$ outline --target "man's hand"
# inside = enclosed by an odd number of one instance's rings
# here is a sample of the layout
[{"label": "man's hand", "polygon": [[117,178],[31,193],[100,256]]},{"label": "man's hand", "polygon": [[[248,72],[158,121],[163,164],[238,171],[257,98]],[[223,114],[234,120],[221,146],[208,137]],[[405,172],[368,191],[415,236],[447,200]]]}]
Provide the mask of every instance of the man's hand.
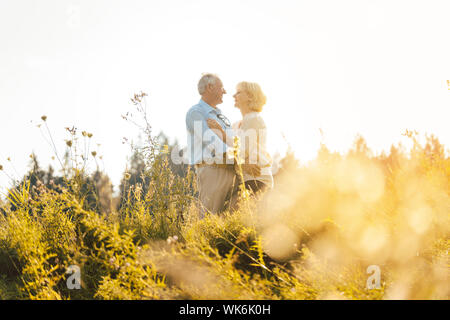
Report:
[{"label": "man's hand", "polygon": [[256,164],[249,164],[245,163],[241,165],[244,172],[250,175],[255,176],[259,176],[261,172],[261,167]]}]

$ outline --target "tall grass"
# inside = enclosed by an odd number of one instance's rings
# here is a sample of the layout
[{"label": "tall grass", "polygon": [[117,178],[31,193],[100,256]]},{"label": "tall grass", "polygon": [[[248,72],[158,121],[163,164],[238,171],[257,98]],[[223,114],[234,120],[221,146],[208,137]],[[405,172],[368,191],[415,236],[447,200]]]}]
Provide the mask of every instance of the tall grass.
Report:
[{"label": "tall grass", "polygon": [[[450,159],[435,137],[428,137],[425,145],[421,145],[414,134],[407,132],[414,145],[408,153],[393,147],[389,155],[373,156],[361,140],[344,155],[332,153],[323,145],[315,160],[305,166],[288,166],[275,180],[275,188],[257,199],[245,195],[238,210],[199,219],[194,172],[189,171],[184,178],[174,174],[170,166],[170,156],[154,139],[148,139],[150,144],[139,150],[146,160],[142,181],[148,181],[148,185],[137,184],[125,186],[121,204],[104,211],[96,202],[89,201],[88,174],[80,164],[65,168],[65,182],[60,188],[49,188],[44,183],[33,189],[27,179],[18,187],[11,189],[0,216],[0,299],[449,299],[449,265]],[[71,265],[79,266],[81,271],[81,289],[69,289],[67,285],[67,271]],[[380,269],[380,286],[368,287],[370,265]],[[137,95],[133,101],[142,109],[143,95]],[[144,126],[148,136],[152,137],[149,128]]]}]

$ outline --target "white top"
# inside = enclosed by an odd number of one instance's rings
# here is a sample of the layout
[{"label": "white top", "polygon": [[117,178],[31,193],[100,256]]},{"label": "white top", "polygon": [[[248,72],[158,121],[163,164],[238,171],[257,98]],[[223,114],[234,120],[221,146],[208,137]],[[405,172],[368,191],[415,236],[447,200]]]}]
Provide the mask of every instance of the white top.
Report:
[{"label": "white top", "polygon": [[245,115],[241,121],[234,123],[232,127],[234,132],[240,139],[240,155],[241,159],[248,159],[249,163],[254,164],[258,164],[261,168],[260,176],[253,176],[244,172],[244,181],[251,180],[258,180],[266,184],[271,188],[273,187],[273,180],[271,168],[272,164],[272,160],[269,153],[267,151],[267,129],[264,121],[259,112],[252,112]]}]

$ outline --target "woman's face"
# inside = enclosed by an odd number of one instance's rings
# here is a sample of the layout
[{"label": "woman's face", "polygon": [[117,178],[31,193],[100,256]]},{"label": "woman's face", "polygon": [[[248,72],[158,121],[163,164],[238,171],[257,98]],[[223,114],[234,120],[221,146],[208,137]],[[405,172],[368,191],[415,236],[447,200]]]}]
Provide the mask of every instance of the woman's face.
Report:
[{"label": "woman's face", "polygon": [[235,100],[235,107],[239,108],[240,109],[247,107],[250,99],[246,91],[239,87],[237,87],[236,90],[236,92],[233,96]]}]

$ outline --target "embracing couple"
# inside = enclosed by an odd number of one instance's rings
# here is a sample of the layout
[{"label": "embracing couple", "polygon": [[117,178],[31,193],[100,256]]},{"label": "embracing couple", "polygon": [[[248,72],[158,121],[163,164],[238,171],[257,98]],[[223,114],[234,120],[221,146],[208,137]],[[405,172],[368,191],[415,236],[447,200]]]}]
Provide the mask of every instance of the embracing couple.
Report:
[{"label": "embracing couple", "polygon": [[[272,160],[267,151],[266,142],[266,125],[260,113],[266,102],[266,97],[257,83],[241,82],[236,86],[236,92],[233,96],[235,101],[235,107],[241,111],[242,120],[232,125],[217,106],[222,103],[223,96],[226,92],[220,79],[216,74],[203,74],[198,83],[198,91],[201,96],[200,102],[189,109],[186,116],[187,142],[187,149],[189,164],[195,167],[202,217],[206,212],[213,213],[218,213],[226,209],[225,203],[228,199],[230,211],[236,209],[238,201],[238,186],[243,183],[252,194],[256,194],[273,187],[273,179],[271,171]],[[239,137],[240,145],[238,150],[234,150],[234,141],[236,136]],[[239,165],[242,170],[243,181],[239,172]],[[239,155],[236,160],[235,153]],[[242,160],[237,164],[237,159]]]}]

